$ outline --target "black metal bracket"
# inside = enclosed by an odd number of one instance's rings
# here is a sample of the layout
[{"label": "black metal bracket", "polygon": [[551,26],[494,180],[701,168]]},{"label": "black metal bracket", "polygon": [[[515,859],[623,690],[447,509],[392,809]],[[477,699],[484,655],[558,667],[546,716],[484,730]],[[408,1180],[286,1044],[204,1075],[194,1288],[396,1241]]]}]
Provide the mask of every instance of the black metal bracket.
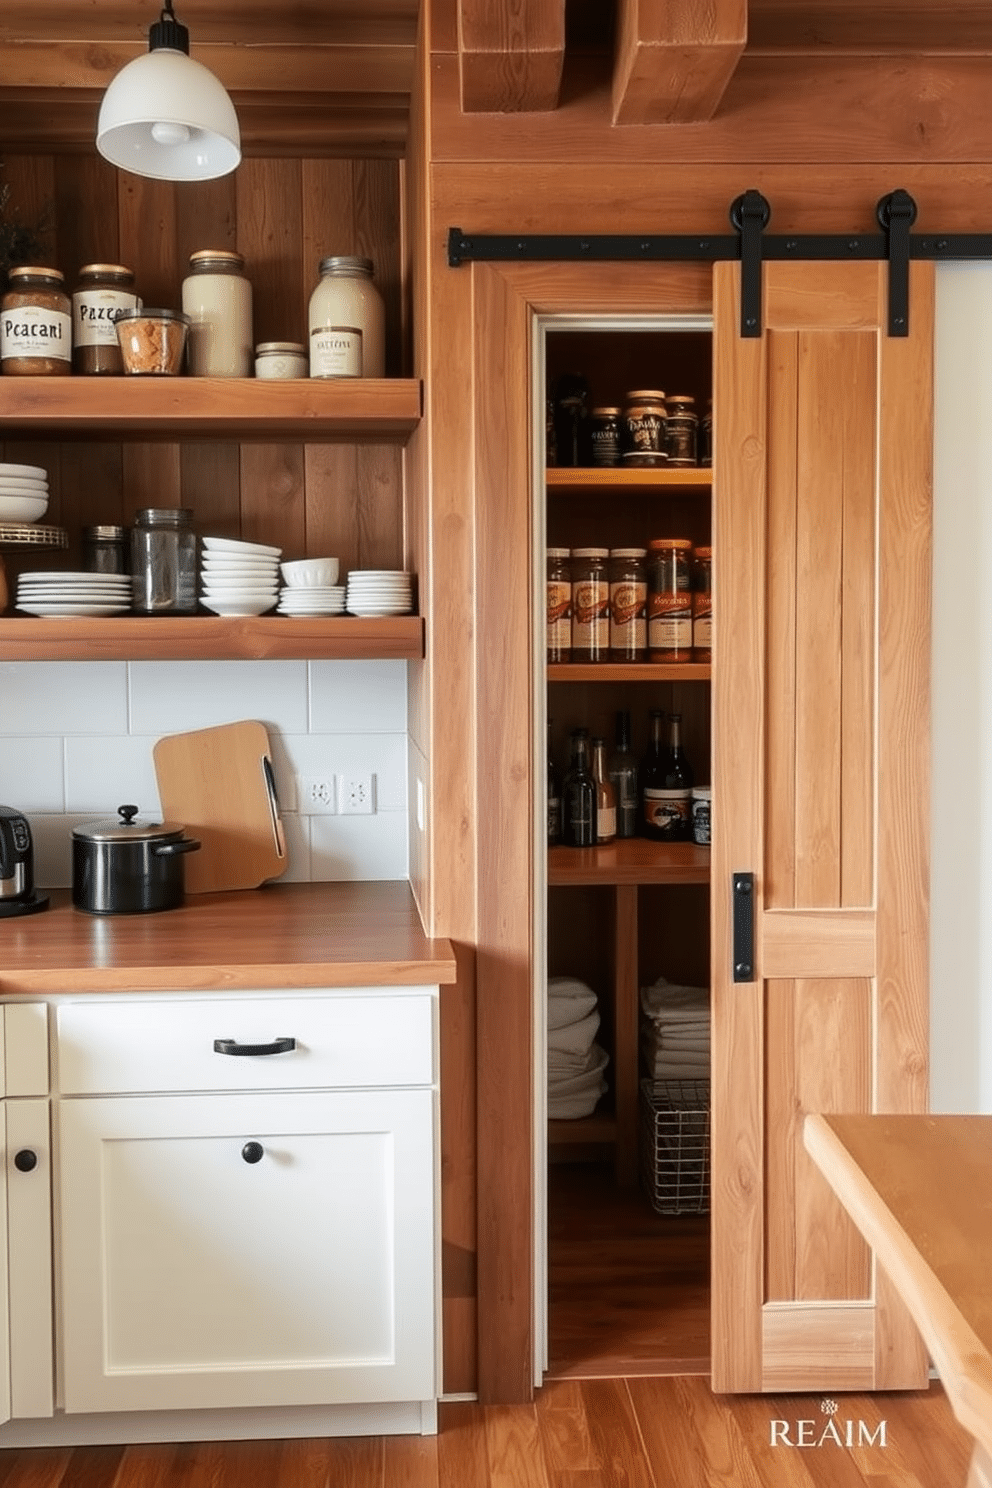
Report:
[{"label": "black metal bracket", "polygon": [[889,260],[888,332],[893,336],[909,335],[909,261],[914,260],[992,260],[992,233],[916,235],[910,231],[918,213],[915,199],[900,188],[879,199],[875,212],[881,232],[865,234],[772,235],[765,232],[772,209],[760,192],[750,189],[735,199],[729,211],[735,233],[723,235],[507,235],[469,234],[456,227],[448,231],[448,264],[454,268],[471,261],[652,262],[742,261],[741,336],[761,336],[761,264],[770,261]]},{"label": "black metal bracket", "polygon": [[734,872],[732,876],[733,953],[732,958],[733,982],[750,982],[754,980],[754,874],[749,872]]}]

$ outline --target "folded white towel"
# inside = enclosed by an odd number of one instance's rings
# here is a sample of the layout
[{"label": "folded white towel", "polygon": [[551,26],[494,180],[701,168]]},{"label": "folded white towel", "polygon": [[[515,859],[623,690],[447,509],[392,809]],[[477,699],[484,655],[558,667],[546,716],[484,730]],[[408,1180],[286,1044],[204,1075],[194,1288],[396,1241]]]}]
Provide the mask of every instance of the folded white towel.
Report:
[{"label": "folded white towel", "polygon": [[609,1056],[601,1046],[594,1044],[582,1069],[548,1069],[548,1092],[565,1093],[584,1091],[596,1087],[602,1079],[602,1072],[607,1065]]},{"label": "folded white towel", "polygon": [[655,1049],[668,1051],[675,1055],[683,1053],[708,1053],[711,1045],[709,1037],[703,1037],[695,1039],[672,1039],[664,1035],[658,1036],[653,1036],[649,1033],[643,1033],[642,1040],[647,1046]]},{"label": "folded white towel", "polygon": [[548,1030],[548,1049],[563,1054],[585,1057],[591,1047],[600,1023],[599,1011],[593,1011],[584,1018],[575,1023]]},{"label": "folded white towel", "polygon": [[641,1009],[649,1016],[661,1022],[684,1024],[688,1019],[709,1021],[709,989],[705,987],[695,987],[669,983],[665,978],[660,978],[651,986],[640,988]]},{"label": "folded white towel", "polygon": [[710,1062],[708,1058],[677,1059],[660,1056],[647,1062],[647,1071],[654,1079],[709,1078],[710,1070]]},{"label": "folded white towel", "polygon": [[601,1090],[584,1094],[555,1097],[548,1096],[548,1117],[552,1120],[573,1120],[592,1115],[601,1096],[607,1087],[603,1081]]},{"label": "folded white towel", "polygon": [[585,984],[573,978],[553,978],[548,981],[547,1014],[548,1029],[552,1029],[573,1024],[589,1014],[596,1007],[597,1001],[595,992]]}]

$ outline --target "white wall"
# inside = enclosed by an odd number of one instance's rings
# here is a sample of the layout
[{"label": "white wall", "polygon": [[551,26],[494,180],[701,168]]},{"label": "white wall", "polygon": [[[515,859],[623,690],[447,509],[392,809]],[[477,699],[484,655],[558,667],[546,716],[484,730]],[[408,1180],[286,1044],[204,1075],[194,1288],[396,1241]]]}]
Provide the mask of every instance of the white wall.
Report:
[{"label": "white wall", "polygon": [[[285,827],[290,866],[283,880],[405,879],[408,875],[406,665],[403,661],[347,662],[259,661],[252,662],[0,663],[0,801],[27,814],[36,846],[36,881],[47,888],[71,884],[71,827],[77,823],[115,816],[119,804],[134,802],[144,818],[161,818],[151,747],[164,735],[247,719],[260,719],[269,729],[278,794]],[[376,777],[377,811],[371,816],[305,816],[297,814],[296,776],[371,773]]]},{"label": "white wall", "polygon": [[931,958],[931,1104],[934,1111],[992,1112],[992,263],[940,265],[937,272],[936,423],[934,514],[933,718]]}]

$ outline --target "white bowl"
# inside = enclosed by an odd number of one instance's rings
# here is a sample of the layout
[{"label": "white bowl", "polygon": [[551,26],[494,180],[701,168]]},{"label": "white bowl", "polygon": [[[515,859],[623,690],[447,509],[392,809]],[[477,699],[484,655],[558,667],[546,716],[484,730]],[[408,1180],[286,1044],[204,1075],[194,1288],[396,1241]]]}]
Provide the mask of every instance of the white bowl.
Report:
[{"label": "white bowl", "polygon": [[275,598],[267,596],[255,599],[246,597],[240,598],[221,598],[203,596],[200,601],[205,608],[219,615],[232,617],[260,615],[275,607]]},{"label": "white bowl", "polygon": [[48,498],[25,495],[0,495],[0,520],[25,522],[30,523],[38,520],[47,510]]},{"label": "white bowl", "polygon": [[0,462],[0,475],[15,477],[40,478],[47,481],[48,473],[45,468],[29,465]]},{"label": "white bowl", "polygon": [[290,588],[329,587],[337,584],[340,566],[339,559],[335,557],[323,557],[284,562],[280,565],[284,583]]},{"label": "white bowl", "polygon": [[25,477],[8,477],[0,476],[0,491],[10,494],[23,494],[40,495],[49,493],[49,486],[47,480],[36,479]]},{"label": "white bowl", "polygon": [[202,547],[209,552],[244,557],[258,557],[281,558],[282,548],[232,539],[204,536],[201,540]]}]

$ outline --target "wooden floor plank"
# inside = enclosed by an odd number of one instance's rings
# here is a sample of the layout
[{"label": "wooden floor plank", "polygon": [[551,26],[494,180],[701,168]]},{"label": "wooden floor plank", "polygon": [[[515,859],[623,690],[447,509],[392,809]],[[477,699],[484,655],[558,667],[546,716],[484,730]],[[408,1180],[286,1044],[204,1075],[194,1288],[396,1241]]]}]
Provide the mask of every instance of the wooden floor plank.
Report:
[{"label": "wooden floor plank", "polygon": [[591,1438],[580,1384],[574,1380],[551,1380],[539,1391],[535,1402],[537,1419],[546,1471],[550,1482],[557,1488],[581,1474],[599,1474],[599,1462]]},{"label": "wooden floor plank", "polygon": [[485,1409],[484,1426],[489,1467],[489,1481],[493,1488],[549,1488],[536,1412],[534,1406],[492,1406]]},{"label": "wooden floor plank", "polygon": [[581,1392],[585,1407],[590,1438],[598,1459],[604,1488],[669,1488],[670,1480],[656,1478],[645,1455],[634,1407],[623,1379],[588,1379],[581,1382]]},{"label": "wooden floor plank", "polygon": [[439,1408],[438,1475],[439,1488],[491,1488],[484,1425],[485,1412],[482,1407],[470,1402],[442,1402]]},{"label": "wooden floor plank", "polygon": [[733,1484],[735,1488],[761,1488],[764,1481],[754,1463],[746,1435],[740,1431],[732,1408],[711,1392],[708,1381],[697,1377],[670,1378],[633,1378],[626,1382],[635,1410],[648,1461],[659,1484],[678,1483],[680,1488],[709,1488],[710,1483]]},{"label": "wooden floor plank", "polygon": [[389,1436],[383,1440],[383,1488],[438,1488],[439,1480],[438,1455],[438,1441],[437,1437]]}]

